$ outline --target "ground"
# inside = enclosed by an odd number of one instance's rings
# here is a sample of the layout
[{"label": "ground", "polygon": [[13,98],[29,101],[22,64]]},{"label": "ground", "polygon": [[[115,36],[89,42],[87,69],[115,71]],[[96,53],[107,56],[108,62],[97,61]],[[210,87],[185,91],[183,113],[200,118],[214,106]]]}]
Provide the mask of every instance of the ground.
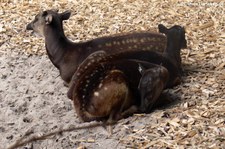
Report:
[{"label": "ground", "polygon": [[119,121],[113,128],[113,134],[109,135],[105,128],[101,127],[66,132],[60,135],[55,135],[46,139],[30,143],[20,148],[68,148],[120,148],[194,148],[225,148],[225,25],[225,2],[218,0],[196,1],[164,0],[160,1],[154,0],[109,0],[105,1],[97,0],[79,0],[75,1],[67,0],[58,1],[12,0],[3,0],[0,4],[0,105],[0,148],[6,148],[24,135],[40,135],[63,128],[86,125],[78,120],[71,101],[66,96],[68,88],[64,86],[58,71],[51,63],[46,54],[43,38],[35,36],[25,30],[26,25],[30,22],[39,11],[48,9],[57,8],[61,11],[72,10],[72,17],[64,23],[64,29],[69,39],[78,42],[116,33],[144,30],[157,30],[157,25],[161,23],[169,27],[175,24],[181,25],[186,28],[188,47],[182,51],[182,59],[184,74],[182,84],[165,92],[170,94],[172,103],[157,108],[149,114],[138,114]]}]

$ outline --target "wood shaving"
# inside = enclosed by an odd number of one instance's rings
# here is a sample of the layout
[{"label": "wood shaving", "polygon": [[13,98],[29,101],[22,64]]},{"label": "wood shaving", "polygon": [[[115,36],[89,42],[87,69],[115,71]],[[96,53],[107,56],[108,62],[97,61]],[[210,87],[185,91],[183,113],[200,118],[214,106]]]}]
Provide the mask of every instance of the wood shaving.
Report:
[{"label": "wood shaving", "polygon": [[[113,129],[113,134],[109,136],[103,132],[102,128],[96,128],[71,132],[67,134],[52,137],[52,139],[35,142],[30,146],[37,148],[132,148],[225,148],[225,33],[225,2],[221,0],[194,1],[188,0],[164,0],[160,1],[154,0],[75,0],[46,1],[26,0],[2,0],[0,4],[0,44],[1,72],[0,76],[1,80],[0,95],[1,114],[0,127],[0,148],[4,148],[17,140],[28,130],[33,133],[46,132],[56,129],[60,124],[61,126],[80,123],[76,116],[70,101],[66,97],[67,88],[64,88],[56,70],[50,61],[46,61],[46,52],[44,43],[44,39],[33,35],[29,32],[25,31],[26,26],[34,17],[39,11],[54,8],[58,8],[60,12],[67,10],[71,10],[72,14],[71,18],[63,23],[66,36],[75,42],[83,41],[107,35],[134,31],[153,30],[157,30],[157,25],[161,23],[169,27],[177,24],[185,27],[187,33],[188,49],[182,51],[182,60],[184,71],[184,75],[182,84],[174,88],[167,91],[173,97],[173,101],[176,101],[165,107],[160,107],[149,114],[139,115],[135,115],[120,121]],[[39,68],[45,67],[46,73],[43,69],[36,71],[35,67],[42,65]],[[44,81],[50,74],[53,79]],[[72,136],[76,138],[71,142],[69,138]],[[31,57],[34,62],[26,60]],[[14,70],[18,68],[17,75]],[[22,121],[25,116],[27,121]],[[24,82],[29,79],[29,83]],[[27,72],[24,76],[23,72]],[[34,82],[36,80],[40,82]]]}]

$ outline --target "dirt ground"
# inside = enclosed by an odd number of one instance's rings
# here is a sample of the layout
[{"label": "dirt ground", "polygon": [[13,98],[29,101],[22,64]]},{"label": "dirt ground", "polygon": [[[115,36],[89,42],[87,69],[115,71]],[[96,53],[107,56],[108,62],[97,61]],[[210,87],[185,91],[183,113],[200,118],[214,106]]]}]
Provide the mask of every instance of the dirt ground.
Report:
[{"label": "dirt ground", "polygon": [[164,0],[160,1],[154,0],[107,0],[103,2],[99,0],[79,0],[75,1],[69,0],[56,1],[14,0],[0,0],[0,7],[0,149],[6,148],[24,135],[30,136],[43,134],[63,128],[86,125],[78,120],[71,101],[66,96],[68,88],[64,87],[58,71],[51,63],[46,54],[43,38],[35,36],[25,30],[26,25],[30,22],[39,11],[48,9],[57,8],[61,11],[72,10],[72,17],[63,23],[67,37],[76,42],[112,34],[137,30],[156,30],[159,22],[169,27],[175,24],[181,25],[186,28],[188,44],[188,48],[182,51],[182,56],[184,75],[182,84],[164,92],[172,97],[169,104],[158,107],[152,112],[148,114],[138,114],[119,121],[113,128],[113,134],[109,135],[105,128],[101,127],[73,131],[55,135],[46,139],[27,144],[19,148],[33,149],[46,148],[50,149],[95,148],[101,149],[112,148],[206,148],[220,149],[225,148],[225,25],[225,2],[219,0],[195,1]]}]

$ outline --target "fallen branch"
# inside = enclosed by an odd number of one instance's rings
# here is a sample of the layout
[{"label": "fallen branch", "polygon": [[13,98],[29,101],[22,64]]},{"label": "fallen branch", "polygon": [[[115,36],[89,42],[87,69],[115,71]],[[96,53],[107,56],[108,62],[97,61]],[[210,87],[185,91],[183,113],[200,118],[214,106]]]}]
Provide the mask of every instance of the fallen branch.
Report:
[{"label": "fallen branch", "polygon": [[44,140],[51,136],[58,134],[61,134],[65,132],[69,132],[71,131],[83,129],[92,128],[100,126],[104,126],[116,124],[116,122],[95,122],[97,123],[92,123],[88,125],[84,126],[72,127],[64,129],[60,129],[46,134],[40,135],[42,136],[37,136],[37,135],[30,137],[32,138],[25,139],[26,135],[25,135],[19,139],[14,143],[7,148],[8,149],[14,149],[20,147],[29,143],[34,142],[40,140]]}]

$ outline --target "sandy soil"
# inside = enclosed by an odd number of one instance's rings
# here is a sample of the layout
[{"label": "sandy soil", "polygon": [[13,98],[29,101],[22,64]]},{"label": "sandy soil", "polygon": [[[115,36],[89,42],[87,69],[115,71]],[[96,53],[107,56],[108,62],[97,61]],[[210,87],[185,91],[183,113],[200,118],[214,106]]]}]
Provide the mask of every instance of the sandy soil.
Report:
[{"label": "sandy soil", "polygon": [[119,121],[113,128],[113,133],[110,137],[106,129],[102,127],[67,132],[60,135],[55,135],[47,139],[27,144],[20,148],[34,149],[45,148],[71,149],[80,147],[105,149],[106,148],[149,148],[225,148],[225,64],[225,45],[224,8],[225,3],[217,1],[204,2],[168,1],[121,0],[115,1],[98,1],[89,0],[85,1],[61,1],[57,2],[47,1],[24,1],[20,3],[16,1],[1,1],[0,10],[0,132],[0,149],[6,148],[24,135],[40,135],[63,128],[85,125],[78,120],[71,101],[67,98],[66,94],[68,89],[64,86],[58,72],[51,63],[46,55],[43,39],[32,35],[28,32],[25,32],[25,27],[39,11],[52,8],[58,8],[62,11],[68,9],[72,10],[72,17],[64,25],[67,36],[74,41],[86,40],[105,35],[134,30],[146,30],[155,29],[159,23],[163,23],[168,26],[179,24],[185,26],[187,30],[188,49],[182,51],[182,58],[185,71],[182,84],[168,91],[172,96],[171,101],[175,101],[168,106],[158,107],[152,113],[136,115],[130,117]]},{"label": "sandy soil", "polygon": [[[1,134],[1,148],[5,148],[8,143],[15,141],[15,139],[19,138],[25,134],[30,134],[41,135],[41,134],[62,128],[66,128],[77,125],[82,126],[83,124],[78,120],[74,111],[72,103],[66,96],[67,88],[63,86],[63,82],[60,78],[57,71],[50,62],[47,56],[33,56],[19,55],[8,51],[7,54],[1,57],[1,80],[1,85],[0,89],[1,97],[1,128],[0,126]],[[151,115],[137,115],[120,121],[113,129],[113,134],[110,136],[109,132],[103,127],[98,127],[90,129],[76,131],[53,137],[45,141],[41,141],[31,144],[25,146],[31,148],[72,148],[80,146],[84,146],[88,148],[125,148],[125,146],[120,143],[120,139],[129,134],[136,129],[142,128],[151,121]]]},{"label": "sandy soil", "polygon": [[[62,128],[72,126],[80,123],[75,114],[72,103],[66,96],[67,88],[63,86],[62,81],[58,75],[58,71],[55,69],[46,56],[29,56],[14,54],[9,52],[6,56],[1,56],[1,77],[1,88],[0,86],[1,100],[1,148],[5,148],[5,145],[28,132],[35,133],[45,133],[60,127]],[[98,147],[103,148],[117,145],[119,139],[113,138],[108,138],[108,132],[103,128],[95,128],[97,129],[83,130],[76,132],[68,133],[62,136],[58,136],[46,141],[33,144],[33,148],[45,148],[43,147],[51,148],[73,148],[79,144],[80,140],[82,142],[89,139],[91,141],[100,139],[95,143],[87,143],[87,146]]]}]

